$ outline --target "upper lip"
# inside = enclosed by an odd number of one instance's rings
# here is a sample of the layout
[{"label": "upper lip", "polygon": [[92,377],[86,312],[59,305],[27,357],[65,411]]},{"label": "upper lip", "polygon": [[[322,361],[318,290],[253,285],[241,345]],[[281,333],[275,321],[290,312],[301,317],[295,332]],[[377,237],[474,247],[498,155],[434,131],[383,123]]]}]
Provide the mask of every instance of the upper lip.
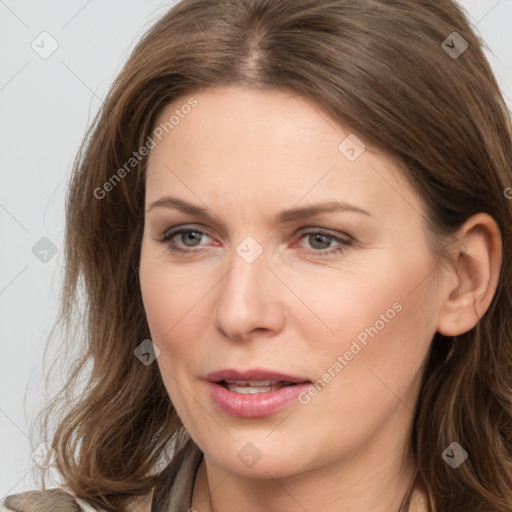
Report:
[{"label": "upper lip", "polygon": [[272,370],[257,368],[243,369],[222,369],[208,373],[205,377],[209,382],[220,382],[224,380],[245,381],[264,381],[268,380],[278,382],[288,382],[295,383],[310,382],[310,380],[304,377],[289,375]]}]

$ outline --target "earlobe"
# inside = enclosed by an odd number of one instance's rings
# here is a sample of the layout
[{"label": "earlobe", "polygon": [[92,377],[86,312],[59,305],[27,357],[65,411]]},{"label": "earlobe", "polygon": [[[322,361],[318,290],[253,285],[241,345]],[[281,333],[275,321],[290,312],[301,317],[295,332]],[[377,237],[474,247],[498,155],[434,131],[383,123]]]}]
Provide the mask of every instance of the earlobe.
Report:
[{"label": "earlobe", "polygon": [[479,213],[468,219],[460,229],[458,236],[459,243],[456,245],[450,279],[447,279],[443,292],[445,297],[441,306],[438,322],[438,333],[447,336],[457,336],[469,331],[476,325],[488,309],[496,290],[500,274],[502,258],[502,239],[500,230],[495,220],[487,214]]}]

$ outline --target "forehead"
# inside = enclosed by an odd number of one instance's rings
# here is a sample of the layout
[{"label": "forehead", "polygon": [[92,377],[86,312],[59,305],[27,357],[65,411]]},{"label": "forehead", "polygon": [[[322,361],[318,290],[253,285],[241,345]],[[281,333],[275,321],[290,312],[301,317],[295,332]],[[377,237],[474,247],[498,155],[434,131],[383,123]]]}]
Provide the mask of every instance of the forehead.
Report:
[{"label": "forehead", "polygon": [[[154,127],[168,127],[149,155],[147,183],[147,198],[153,200],[164,191],[181,191],[189,198],[195,196],[230,201],[285,204],[309,200],[350,200],[360,202],[360,207],[388,211],[421,208],[420,202],[390,159],[367,145],[364,149],[350,131],[328,116],[319,106],[291,91],[275,90],[260,90],[235,86],[221,86],[178,98],[162,110]],[[192,109],[184,107],[196,103]]]},{"label": "forehead", "polygon": [[[231,86],[214,87],[193,95],[197,105],[181,118],[169,131],[169,136],[181,145],[185,144],[185,150],[194,151],[195,158],[202,156],[197,150],[197,146],[214,147],[218,153],[225,149],[230,149],[226,156],[233,154],[247,156],[262,157],[261,150],[265,148],[273,151],[271,156],[276,156],[277,152],[284,154],[292,148],[296,150],[298,144],[310,146],[315,145],[319,151],[326,151],[335,157],[337,152],[337,144],[332,144],[338,138],[335,134],[336,128],[330,119],[307,100],[293,92],[280,90],[259,90],[245,87]],[[184,96],[175,100],[162,111],[157,121],[157,125],[162,125],[177,111],[184,110],[191,96]]]}]

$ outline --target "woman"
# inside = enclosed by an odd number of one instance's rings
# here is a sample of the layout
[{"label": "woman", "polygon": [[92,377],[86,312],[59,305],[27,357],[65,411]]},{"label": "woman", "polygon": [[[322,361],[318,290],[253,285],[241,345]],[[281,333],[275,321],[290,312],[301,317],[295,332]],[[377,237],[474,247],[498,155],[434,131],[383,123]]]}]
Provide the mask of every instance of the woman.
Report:
[{"label": "woman", "polygon": [[[252,511],[263,510],[501,512],[512,511],[511,227],[512,133],[509,114],[480,44],[460,8],[452,0],[280,0],[184,0],[170,10],[139,43],[115,83],[77,159],[69,190],[66,234],[67,262],[62,314],[65,326],[86,325],[84,355],[72,369],[67,389],[76,389],[83,375],[89,376],[84,394],[70,401],[65,392],[43,412],[42,428],[48,434],[49,418],[62,414],[51,443],[64,484],[60,488],[8,497],[2,510],[30,510],[48,506],[53,510]],[[78,310],[80,289],[86,292],[85,313]]]}]

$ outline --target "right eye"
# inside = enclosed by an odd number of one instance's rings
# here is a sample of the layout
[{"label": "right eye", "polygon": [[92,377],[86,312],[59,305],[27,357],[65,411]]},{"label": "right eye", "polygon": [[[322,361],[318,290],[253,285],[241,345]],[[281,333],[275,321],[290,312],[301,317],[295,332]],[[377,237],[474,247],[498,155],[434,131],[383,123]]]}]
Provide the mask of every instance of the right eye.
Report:
[{"label": "right eye", "polygon": [[204,236],[211,238],[203,231],[196,228],[189,228],[181,227],[168,230],[164,235],[160,241],[167,244],[170,250],[183,253],[198,252],[197,250],[190,250],[183,247],[189,247],[189,248],[198,246]]}]

